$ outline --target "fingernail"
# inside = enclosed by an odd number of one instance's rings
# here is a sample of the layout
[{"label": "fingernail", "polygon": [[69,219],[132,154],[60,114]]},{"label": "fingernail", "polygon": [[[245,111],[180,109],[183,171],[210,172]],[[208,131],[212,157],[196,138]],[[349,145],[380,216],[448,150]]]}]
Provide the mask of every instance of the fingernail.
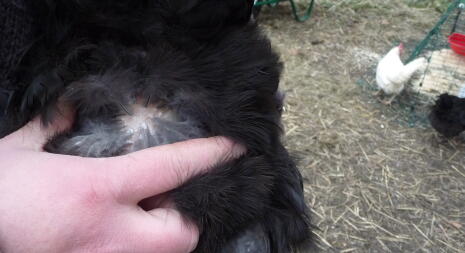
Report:
[{"label": "fingernail", "polygon": [[237,142],[233,142],[233,146],[232,147],[233,151],[231,152],[233,152],[235,157],[239,157],[243,155],[247,152],[247,150],[245,146]]},{"label": "fingernail", "polygon": [[215,137],[220,143],[220,145],[224,145],[228,150],[228,154],[229,152],[232,158],[237,158],[241,156],[247,152],[247,151],[246,147],[238,142],[231,139],[232,138],[224,137]]}]

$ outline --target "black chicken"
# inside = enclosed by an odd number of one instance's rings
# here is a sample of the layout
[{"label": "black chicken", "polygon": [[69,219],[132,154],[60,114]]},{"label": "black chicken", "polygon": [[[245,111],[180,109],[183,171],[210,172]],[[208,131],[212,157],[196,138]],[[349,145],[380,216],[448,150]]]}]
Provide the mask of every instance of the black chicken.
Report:
[{"label": "black chicken", "polygon": [[280,125],[282,97],[277,91],[282,67],[268,40],[250,20],[253,0],[119,0],[35,0],[28,3],[34,22],[34,40],[27,48],[12,76],[14,81],[2,87],[6,92],[1,100],[9,102],[6,114],[0,122],[0,137],[19,128],[37,114],[47,123],[54,117],[56,103],[59,98],[71,103],[77,110],[75,124],[71,130],[50,140],[45,149],[50,152],[91,157],[115,156],[154,146],[195,138],[220,135],[230,137],[247,147],[247,153],[236,161],[221,165],[208,173],[194,178],[170,194],[179,210],[198,225],[202,233],[196,252],[205,253],[231,252],[281,253],[294,252],[300,248],[313,245],[308,209],[304,199],[301,175],[280,140],[281,130]]},{"label": "black chicken", "polygon": [[446,137],[454,137],[458,135],[465,130],[465,99],[444,93],[439,96],[431,110],[430,117],[429,115],[430,122],[434,129]]}]

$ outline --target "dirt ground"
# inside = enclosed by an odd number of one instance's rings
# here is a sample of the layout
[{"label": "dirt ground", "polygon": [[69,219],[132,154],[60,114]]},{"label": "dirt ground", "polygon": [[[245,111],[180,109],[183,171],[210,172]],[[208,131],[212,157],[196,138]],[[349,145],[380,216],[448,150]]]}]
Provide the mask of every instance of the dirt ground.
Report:
[{"label": "dirt ground", "polygon": [[319,227],[316,233],[320,240],[320,246],[323,252],[465,252],[465,138],[445,139],[428,126],[409,127],[398,120],[402,116],[379,102],[371,93],[357,85],[361,77],[376,65],[378,59],[400,40],[411,45],[425,36],[439,18],[440,13],[433,9],[421,9],[408,7],[403,0],[342,1],[318,0],[312,18],[304,23],[295,22],[291,17],[289,4],[284,3],[274,8],[265,7],[260,15],[259,21],[286,65],[281,88],[287,92],[285,120],[286,143],[291,151],[299,157],[299,164],[304,176],[306,197],[312,208],[313,223]]}]

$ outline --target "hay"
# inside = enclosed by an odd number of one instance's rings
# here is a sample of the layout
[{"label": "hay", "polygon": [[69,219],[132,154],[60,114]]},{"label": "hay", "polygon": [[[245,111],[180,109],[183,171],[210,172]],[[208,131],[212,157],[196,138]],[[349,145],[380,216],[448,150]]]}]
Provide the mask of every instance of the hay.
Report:
[{"label": "hay", "polygon": [[302,24],[294,21],[285,3],[275,8],[264,8],[259,20],[286,64],[282,86],[287,95],[286,110],[284,116],[287,147],[299,158],[299,165],[302,171],[307,202],[311,205],[314,222],[320,229],[314,232],[320,240],[321,252],[465,252],[465,141],[460,138],[447,140],[439,136],[429,127],[411,128],[399,123],[399,114],[394,110],[381,104],[371,91],[362,89],[356,83],[362,75],[373,69],[378,57],[385,54],[392,46],[403,40],[408,47],[421,39],[436,21],[440,14],[434,10],[409,8],[404,1],[359,0],[319,0],[313,18]]},{"label": "hay", "polygon": [[435,97],[441,94],[446,93],[462,97],[465,95],[465,57],[457,54],[449,49],[440,49],[442,50],[432,51],[429,62],[429,66],[422,77],[424,79],[417,82],[413,82],[413,89],[427,96]]}]

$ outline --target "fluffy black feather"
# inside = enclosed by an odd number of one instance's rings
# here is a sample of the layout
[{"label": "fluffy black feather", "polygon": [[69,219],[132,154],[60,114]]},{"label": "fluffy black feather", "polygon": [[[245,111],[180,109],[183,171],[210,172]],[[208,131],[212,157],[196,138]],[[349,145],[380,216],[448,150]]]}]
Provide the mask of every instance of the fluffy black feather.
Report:
[{"label": "fluffy black feather", "polygon": [[9,92],[5,89],[0,88],[0,123],[6,113],[7,108],[8,100],[10,96],[10,92]]},{"label": "fluffy black feather", "polygon": [[458,135],[465,130],[465,99],[450,95],[446,93],[440,95],[432,109],[430,115],[430,121],[435,130],[447,137],[453,137]]},{"label": "fluffy black feather", "polygon": [[282,95],[277,91],[282,67],[268,40],[249,19],[253,0],[169,0],[147,1],[37,0],[32,3],[37,21],[36,35],[37,39],[23,60],[17,72],[20,82],[11,100],[6,118],[0,122],[0,134],[4,135],[18,128],[39,113],[46,120],[53,116],[54,106],[58,98],[68,101],[77,108],[76,123],[72,130],[54,138],[46,146],[47,151],[85,156],[111,156],[130,152],[152,146],[193,138],[221,135],[229,137],[245,145],[248,153],[236,161],[217,166],[211,173],[197,176],[170,194],[179,210],[198,225],[202,233],[196,252],[205,253],[230,252],[289,253],[313,243],[308,209],[304,199],[302,181],[299,171],[280,141]]}]

